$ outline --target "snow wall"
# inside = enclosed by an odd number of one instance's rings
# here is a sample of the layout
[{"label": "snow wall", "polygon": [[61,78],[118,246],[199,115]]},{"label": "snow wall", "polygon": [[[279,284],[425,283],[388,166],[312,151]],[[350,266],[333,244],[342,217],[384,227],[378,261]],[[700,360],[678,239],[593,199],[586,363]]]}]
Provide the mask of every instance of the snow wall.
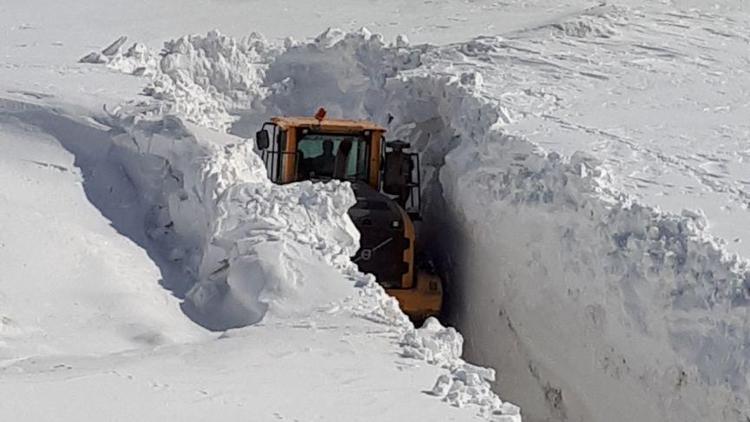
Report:
[{"label": "snow wall", "polygon": [[[274,114],[309,114],[324,105],[332,116],[368,118],[388,126],[388,139],[406,138],[422,156],[425,218],[423,229],[444,272],[450,300],[448,318],[466,335],[466,357],[499,370],[495,390],[522,406],[526,420],[623,421],[745,420],[749,416],[748,357],[750,280],[746,262],[725,252],[705,231],[705,223],[699,213],[668,214],[634,200],[612,188],[605,170],[583,152],[562,158],[504,130],[505,124],[522,117],[505,104],[496,87],[486,89],[481,72],[461,67],[463,53],[485,49],[493,40],[481,39],[449,47],[413,46],[401,38],[391,45],[365,31],[348,34],[330,29],[313,41],[272,45],[256,35],[238,41],[213,33],[168,41],[160,61],[138,46],[107,60],[111,67],[153,76],[146,93],[159,101],[138,105],[140,115],[175,113],[194,123],[240,133],[252,133],[263,119]],[[345,185],[275,187],[262,180],[255,164],[237,171],[250,172],[262,196],[295,189],[308,191],[313,203],[335,201],[321,227],[337,227],[327,241],[315,240],[331,262],[343,259],[356,248],[356,238],[343,212],[352,199]],[[227,259],[230,274],[241,251],[226,249],[217,254],[211,245],[192,265],[201,280],[193,291],[199,303],[210,302],[209,271]],[[208,212],[231,216],[231,205],[226,207]]]}]

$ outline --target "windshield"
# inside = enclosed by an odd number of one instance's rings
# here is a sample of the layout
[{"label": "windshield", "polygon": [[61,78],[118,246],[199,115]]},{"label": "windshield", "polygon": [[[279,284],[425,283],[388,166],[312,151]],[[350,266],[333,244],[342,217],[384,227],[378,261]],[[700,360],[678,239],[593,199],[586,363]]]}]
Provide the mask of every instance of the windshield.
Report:
[{"label": "windshield", "polygon": [[367,143],[364,137],[357,135],[306,134],[298,142],[298,150],[299,156],[297,180],[318,179],[326,179],[367,180],[367,166],[368,162]]}]

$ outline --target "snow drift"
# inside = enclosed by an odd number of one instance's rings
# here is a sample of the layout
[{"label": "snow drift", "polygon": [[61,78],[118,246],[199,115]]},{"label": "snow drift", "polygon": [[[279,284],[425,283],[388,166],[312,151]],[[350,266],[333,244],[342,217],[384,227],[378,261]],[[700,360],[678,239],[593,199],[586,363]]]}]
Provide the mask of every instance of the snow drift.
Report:
[{"label": "snow drift", "polygon": [[[149,237],[163,248],[164,255],[181,266],[193,280],[187,287],[188,312],[203,325],[219,329],[248,325],[257,322],[268,312],[289,316],[326,304],[353,292],[324,265],[311,265],[320,259],[327,263],[342,262],[357,250],[359,236],[345,212],[354,202],[353,194],[341,183],[275,186],[266,178],[262,161],[243,144],[230,143],[237,138],[205,131],[198,137],[178,118],[170,117],[155,120],[134,118],[121,109],[117,114],[112,116],[114,124],[122,128],[123,133],[114,136],[114,148],[110,154],[120,161],[150,210],[145,223]],[[330,283],[311,285],[305,281],[307,276],[323,279],[332,279]],[[300,266],[323,273],[305,274],[296,269]]]},{"label": "snow drift", "polygon": [[[246,45],[211,32],[207,37],[192,36],[170,43],[160,62],[161,69],[146,91],[162,101],[150,104],[149,112],[177,111],[186,119],[203,125],[206,114],[221,116],[208,124],[214,127],[231,127],[235,109],[242,109],[243,120],[260,121],[270,114],[308,114],[321,105],[337,116],[368,118],[388,125],[390,137],[408,139],[422,156],[424,189],[427,236],[439,240],[435,251],[450,282],[452,316],[467,337],[468,357],[501,370],[495,388],[522,405],[530,420],[642,420],[646,421],[735,420],[748,416],[748,303],[750,284],[746,260],[728,254],[708,231],[700,212],[667,213],[617,190],[601,162],[582,151],[568,156],[548,151],[507,130],[507,126],[557,100],[545,91],[505,92],[502,81],[487,82],[502,63],[492,63],[488,53],[506,48],[501,38],[482,38],[448,47],[411,46],[402,38],[392,45],[365,31],[346,34],[332,29],[310,42],[287,41],[284,46],[272,46],[256,37],[252,49],[259,57],[245,58]],[[253,172],[254,183],[278,196],[292,188],[310,195],[314,201],[283,200],[301,211],[329,201],[339,204],[321,218],[325,240],[292,238],[307,245],[318,243],[326,262],[343,262],[357,238],[344,217],[348,200],[345,186],[271,187]],[[257,258],[237,261],[243,248],[215,246],[209,238],[239,240],[219,224],[212,226],[200,240],[205,246],[192,262],[201,281],[193,291],[202,298],[207,277],[225,259],[231,275],[233,264],[256,266]],[[557,28],[566,36],[609,37],[615,33],[611,26],[593,27],[585,19]],[[453,397],[451,390],[490,381],[493,377],[458,375],[439,381],[433,391]],[[223,221],[224,215],[211,205],[207,222]],[[267,197],[255,187],[246,187],[244,198]],[[388,307],[378,306],[375,314],[391,314]],[[169,95],[156,94],[159,86],[166,86]],[[286,278],[268,269],[270,279]],[[272,252],[254,249],[256,257]],[[282,280],[264,285],[282,286]],[[340,266],[352,273],[350,263]]]},{"label": "snow drift", "polygon": [[157,283],[166,276],[142,245],[143,220],[134,199],[138,197],[121,168],[106,159],[110,144],[107,131],[100,126],[36,104],[0,98],[0,178],[2,185],[0,192],[0,261],[3,265],[0,281],[0,368],[38,356],[91,356],[143,347],[193,343],[207,338],[206,332],[188,320],[180,309],[179,301]]}]

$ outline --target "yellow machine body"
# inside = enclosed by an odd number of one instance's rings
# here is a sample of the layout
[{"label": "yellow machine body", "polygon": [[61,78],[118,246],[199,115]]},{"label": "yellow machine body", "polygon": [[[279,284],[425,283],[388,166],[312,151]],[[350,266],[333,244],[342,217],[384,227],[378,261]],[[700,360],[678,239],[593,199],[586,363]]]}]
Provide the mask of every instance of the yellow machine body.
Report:
[{"label": "yellow machine body", "polygon": [[[367,243],[367,236],[376,232],[382,237],[383,230],[398,231],[398,236],[393,235],[393,239],[385,238],[389,248],[403,241],[403,252],[398,251],[397,262],[385,262],[386,266],[392,265],[395,272],[401,275],[397,278],[384,276],[382,281],[377,271],[383,268],[382,262],[370,269],[387,291],[398,300],[403,311],[413,319],[419,320],[439,314],[442,306],[443,292],[440,278],[423,270],[418,270],[415,261],[416,233],[411,216],[392,198],[381,192],[385,151],[383,135],[386,130],[377,124],[364,120],[322,119],[311,117],[274,117],[264,125],[258,136],[270,125],[273,129],[272,139],[266,131],[266,148],[273,143],[271,151],[263,154],[271,179],[282,184],[306,180],[306,176],[299,170],[304,161],[300,149],[300,142],[310,135],[322,140],[327,137],[356,136],[361,149],[366,147],[366,167],[366,175],[360,175],[356,185],[369,185],[355,189],[359,204],[350,210],[353,220],[362,234],[362,243]],[[357,220],[356,215],[367,215],[370,211],[377,218],[376,209],[386,209],[392,210],[391,227],[378,227],[378,222],[367,225],[367,217]],[[371,255],[381,253],[376,247],[369,250]],[[360,269],[367,270],[365,263],[359,260]],[[364,254],[358,253],[359,259]]]}]

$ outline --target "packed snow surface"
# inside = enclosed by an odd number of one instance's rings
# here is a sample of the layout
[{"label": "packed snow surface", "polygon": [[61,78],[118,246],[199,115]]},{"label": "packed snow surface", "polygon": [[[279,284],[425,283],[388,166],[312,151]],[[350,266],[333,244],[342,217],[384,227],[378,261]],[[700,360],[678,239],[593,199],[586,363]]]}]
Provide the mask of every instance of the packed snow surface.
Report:
[{"label": "packed snow surface", "polygon": [[[151,35],[126,32],[133,39],[121,41],[123,30],[70,60],[99,63],[70,65],[80,75],[64,75],[68,83],[94,74],[99,81],[117,80],[117,87],[95,97],[108,100],[107,116],[98,116],[111,138],[111,156],[133,185],[146,223],[151,255],[167,261],[158,267],[180,274],[164,283],[184,300],[183,310],[201,325],[216,329],[298,320],[306,315],[357,315],[356,325],[372,323],[390,333],[380,338],[405,359],[421,359],[443,370],[423,389],[455,406],[477,406],[481,415],[500,420],[520,420],[518,408],[495,397],[489,387],[522,407],[525,420],[621,421],[746,420],[750,415],[748,298],[747,171],[744,142],[748,137],[748,12],[745,3],[727,1],[707,7],[697,1],[602,4],[492,4],[507,11],[508,26],[480,31],[492,35],[440,46],[409,43],[405,36],[388,43],[367,31],[328,30],[309,41],[286,39],[273,27],[227,28],[235,36],[255,30],[275,34],[271,41],[255,33],[241,38],[210,31],[165,42],[160,55]],[[250,136],[264,119],[275,114],[310,114],[321,105],[334,117],[368,118],[387,126],[389,139],[408,139],[423,158],[424,236],[448,283],[450,318],[464,335],[468,359],[496,368],[497,372],[460,361],[462,336],[432,321],[416,331],[372,279],[357,272],[348,260],[358,236],[345,214],[353,198],[346,184],[271,186],[250,146],[220,132]],[[12,86],[12,95],[33,102],[58,103],[29,86]],[[473,25],[492,15],[484,2],[472,2]],[[3,69],[5,75],[39,71],[25,64]],[[5,117],[34,125],[34,121],[14,111]],[[135,76],[130,79],[102,71],[101,66]],[[83,95],[81,107],[91,107],[92,94]],[[147,96],[123,102],[139,89]],[[70,83],[54,90],[70,95]],[[11,381],[6,390],[24,395]],[[398,25],[408,28],[410,13]],[[191,335],[187,328],[170,336]]]}]

